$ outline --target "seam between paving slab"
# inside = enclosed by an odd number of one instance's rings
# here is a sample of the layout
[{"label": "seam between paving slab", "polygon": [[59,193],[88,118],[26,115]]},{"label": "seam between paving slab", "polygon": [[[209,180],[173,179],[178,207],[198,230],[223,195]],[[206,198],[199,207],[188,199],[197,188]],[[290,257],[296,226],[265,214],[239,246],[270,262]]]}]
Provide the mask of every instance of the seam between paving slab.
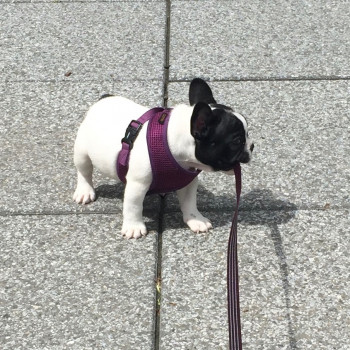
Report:
[{"label": "seam between paving slab", "polygon": [[[154,350],[160,350],[160,334],[161,320],[160,316],[161,308],[162,268],[162,257],[163,237],[162,237],[164,225],[163,224],[165,214],[166,202],[166,196],[161,196],[160,210],[159,214],[158,229],[156,240],[156,258],[155,256],[156,264],[155,289],[154,326]],[[170,60],[170,26],[171,4],[171,0],[166,0],[165,37],[165,53],[163,71],[163,107],[168,108],[168,96]]]},{"label": "seam between paving slab", "polygon": [[[324,76],[320,77],[304,76],[299,77],[241,77],[226,79],[210,79],[210,82],[274,82],[313,81],[317,82],[330,81],[350,81],[350,76]],[[74,83],[80,84],[83,83],[96,83],[96,79],[76,79],[72,76],[71,78],[53,79],[15,79],[13,80],[5,79],[3,83],[5,84],[16,83]],[[168,84],[163,87],[167,87],[172,83],[189,83],[192,79],[192,77],[188,79],[170,79],[168,76]],[[111,78],[107,79],[97,80],[100,82],[116,82],[135,81],[135,79],[125,79]],[[163,92],[163,106],[166,106],[166,102],[168,101],[168,88]],[[160,79],[137,79],[138,82],[158,82]],[[170,62],[169,65],[164,65],[164,70],[170,72]]]},{"label": "seam between paving slab", "polygon": [[[292,320],[291,313],[290,288],[289,281],[289,272],[286,257],[278,228],[277,227],[272,237],[275,249],[275,253],[278,258],[285,299],[285,308],[287,312],[286,320],[288,324],[288,335],[290,348],[294,350],[298,349],[297,341],[295,333],[295,326]],[[280,81],[284,82],[293,81],[345,81],[350,80],[350,76],[340,77],[342,76],[323,76],[315,77],[309,76],[287,77],[248,77],[239,77],[228,79],[212,79],[211,82],[276,82]],[[171,83],[182,82],[187,83],[192,79],[173,79],[169,80],[169,75],[170,63],[169,59],[170,35],[170,8],[167,7],[167,19],[166,54],[164,70],[164,93],[163,97],[164,107],[167,107],[168,97],[168,85]],[[177,213],[180,211],[164,208],[166,197],[162,199],[161,207],[161,211],[159,219],[159,232],[157,238],[158,243],[157,280],[157,286],[161,284],[162,242],[163,225],[164,215],[171,213]],[[261,211],[278,212],[292,212],[308,210],[309,211],[334,211],[347,209],[346,206],[327,207],[321,206],[291,208],[283,207],[279,209],[273,208],[243,208],[241,212],[252,211],[257,212]],[[156,298],[156,303],[160,303],[156,307],[155,344],[155,350],[159,350],[160,336],[161,288]],[[231,213],[232,209],[225,208],[224,210]],[[211,212],[219,211],[214,209],[207,210]],[[172,2],[167,1],[167,6]],[[221,208],[220,212],[224,211]]]},{"label": "seam between paving slab", "polygon": [[[321,76],[315,77],[311,76],[283,77],[252,77],[246,76],[248,77],[234,77],[227,79],[210,79],[210,82],[276,82],[305,81],[346,81],[350,80],[350,76]],[[171,79],[170,82],[173,83],[187,83],[191,81],[191,79]]]},{"label": "seam between paving slab", "polygon": [[13,3],[20,4],[43,4],[54,3],[52,4],[59,3],[64,3],[68,4],[75,3],[125,3],[136,2],[134,3],[141,2],[162,2],[165,0],[87,0],[89,1],[83,0],[50,0],[52,1],[44,0],[35,0],[37,1],[29,0],[16,0],[18,1],[10,0],[3,0],[4,4],[15,4]]},{"label": "seam between paving slab", "polygon": [[[40,211],[22,212],[18,212],[0,211],[0,217],[31,216],[58,216],[81,215],[111,215],[120,214],[120,211],[116,210],[102,210],[81,212],[67,211],[62,211],[56,210],[54,211]],[[307,211],[311,212],[324,211],[337,211],[348,210],[350,209],[350,205],[345,205],[341,206],[300,207],[295,208],[297,209],[289,208],[240,208],[239,211],[240,213],[251,212],[294,212],[296,211],[300,212]],[[229,208],[210,208],[206,210],[202,208],[200,211],[204,212],[221,213],[232,213],[234,208],[235,207]],[[165,205],[163,214],[181,213],[181,209],[167,209]],[[142,213],[147,215],[152,213],[155,211],[148,209]]]}]

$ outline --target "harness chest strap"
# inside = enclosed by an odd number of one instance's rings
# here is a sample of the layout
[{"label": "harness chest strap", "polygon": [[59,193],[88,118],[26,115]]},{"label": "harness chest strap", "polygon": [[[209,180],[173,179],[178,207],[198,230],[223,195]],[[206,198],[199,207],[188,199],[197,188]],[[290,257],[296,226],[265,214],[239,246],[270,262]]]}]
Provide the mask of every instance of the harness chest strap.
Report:
[{"label": "harness chest strap", "polygon": [[137,120],[132,120],[126,130],[124,138],[121,141],[122,145],[122,149],[120,151],[118,155],[116,167],[118,176],[120,180],[124,183],[126,183],[126,177],[128,170],[129,159],[130,155],[130,151],[132,150],[134,142],[136,139],[144,123],[148,121],[153,115],[153,114],[164,109],[161,108],[156,108],[149,110],[145,113]]},{"label": "harness chest strap", "polygon": [[181,167],[174,158],[170,151],[167,139],[167,135],[168,125],[172,109],[154,108],[145,113],[136,121],[132,121],[127,128],[125,136],[122,140],[122,148],[118,155],[117,166],[117,173],[120,180],[125,183],[128,170],[129,157],[135,140],[139,133],[144,123],[148,121],[147,136],[147,143],[149,156],[152,169],[152,182],[149,190],[147,194],[160,193],[168,193],[182,188],[189,184],[200,172],[199,170],[191,171]]}]

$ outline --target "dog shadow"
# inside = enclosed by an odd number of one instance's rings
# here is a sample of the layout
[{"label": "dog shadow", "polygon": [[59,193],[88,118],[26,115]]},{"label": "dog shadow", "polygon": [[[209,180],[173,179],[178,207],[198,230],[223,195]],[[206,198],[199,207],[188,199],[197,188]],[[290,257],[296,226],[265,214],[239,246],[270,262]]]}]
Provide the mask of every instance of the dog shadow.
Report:
[{"label": "dog shadow", "polygon": [[[286,223],[295,217],[296,212],[298,208],[295,204],[285,199],[279,198],[270,190],[265,189],[265,190],[256,189],[242,196],[242,201],[240,207],[242,214],[240,219],[240,223],[248,225],[265,225],[271,227]],[[250,211],[254,211],[254,215],[249,215]]]},{"label": "dog shadow", "polygon": [[123,200],[124,191],[125,185],[121,183],[117,183],[112,185],[108,184],[104,184],[99,186],[95,188],[96,198],[97,201],[99,198],[116,199]]},{"label": "dog shadow", "polygon": [[[271,242],[274,246],[275,253],[278,259],[281,279],[284,293],[288,325],[289,345],[292,350],[298,350],[295,333],[291,317],[291,289],[289,281],[289,269],[287,259],[279,226],[288,222],[294,218],[297,210],[297,206],[287,200],[278,197],[270,190],[255,189],[244,195],[241,198],[239,217],[239,223],[245,225],[266,225],[269,229]],[[124,184],[120,183],[112,184],[99,185],[96,189],[96,194],[97,198],[116,199],[122,201],[124,193]],[[203,197],[207,203],[217,203],[226,208],[232,206],[233,200],[232,196],[226,195],[215,195],[202,186],[199,186],[199,197]],[[144,204],[145,210],[143,215],[154,220],[155,210],[154,203],[156,202],[160,205],[167,202],[161,202],[161,196],[151,195],[153,196],[146,196]],[[173,193],[166,196],[169,201],[174,201]],[[205,212],[206,208],[200,208]]]},{"label": "dog shadow", "polygon": [[[160,216],[162,201],[160,196],[154,195],[146,196],[143,204],[144,208],[143,213],[148,230],[151,231],[158,232],[159,216]],[[123,202],[125,186],[122,182],[117,182],[114,184],[104,184],[100,185],[95,188],[96,200],[103,199],[113,202],[118,208],[121,212]]]},{"label": "dog shadow", "polygon": [[[123,202],[125,186],[122,182],[117,182],[114,184],[106,184],[100,185],[95,188],[96,200],[100,198],[117,200]],[[161,196],[153,195],[149,195],[145,197],[143,204],[144,208],[144,215],[148,217],[150,213],[154,214],[154,212],[158,210],[160,205],[160,200]]]}]

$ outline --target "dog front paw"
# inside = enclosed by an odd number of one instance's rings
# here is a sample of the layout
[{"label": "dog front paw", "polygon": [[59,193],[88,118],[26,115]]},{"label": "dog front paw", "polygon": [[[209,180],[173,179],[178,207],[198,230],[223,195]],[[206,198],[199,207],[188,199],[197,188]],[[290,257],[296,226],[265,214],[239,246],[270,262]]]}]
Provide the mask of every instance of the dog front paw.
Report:
[{"label": "dog front paw", "polygon": [[124,237],[128,239],[133,239],[131,238],[137,239],[147,234],[147,230],[145,224],[141,222],[139,223],[124,223],[121,232]]},{"label": "dog front paw", "polygon": [[75,192],[73,196],[73,200],[79,204],[79,203],[83,204],[87,204],[95,200],[96,198],[94,188],[87,184],[83,184],[85,185],[78,185]]},{"label": "dog front paw", "polygon": [[189,227],[193,232],[197,233],[204,232],[208,232],[212,227],[212,225],[210,221],[199,213],[195,214],[192,213],[188,216],[184,217],[184,221]]}]

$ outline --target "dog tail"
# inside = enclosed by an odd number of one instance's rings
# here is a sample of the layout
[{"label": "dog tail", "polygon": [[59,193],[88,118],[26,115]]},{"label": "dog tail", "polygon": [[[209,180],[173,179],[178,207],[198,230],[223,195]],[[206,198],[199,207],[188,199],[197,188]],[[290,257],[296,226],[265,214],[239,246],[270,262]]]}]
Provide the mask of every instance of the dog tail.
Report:
[{"label": "dog tail", "polygon": [[104,94],[98,99],[101,100],[108,97],[112,97],[115,95],[109,94]]}]

